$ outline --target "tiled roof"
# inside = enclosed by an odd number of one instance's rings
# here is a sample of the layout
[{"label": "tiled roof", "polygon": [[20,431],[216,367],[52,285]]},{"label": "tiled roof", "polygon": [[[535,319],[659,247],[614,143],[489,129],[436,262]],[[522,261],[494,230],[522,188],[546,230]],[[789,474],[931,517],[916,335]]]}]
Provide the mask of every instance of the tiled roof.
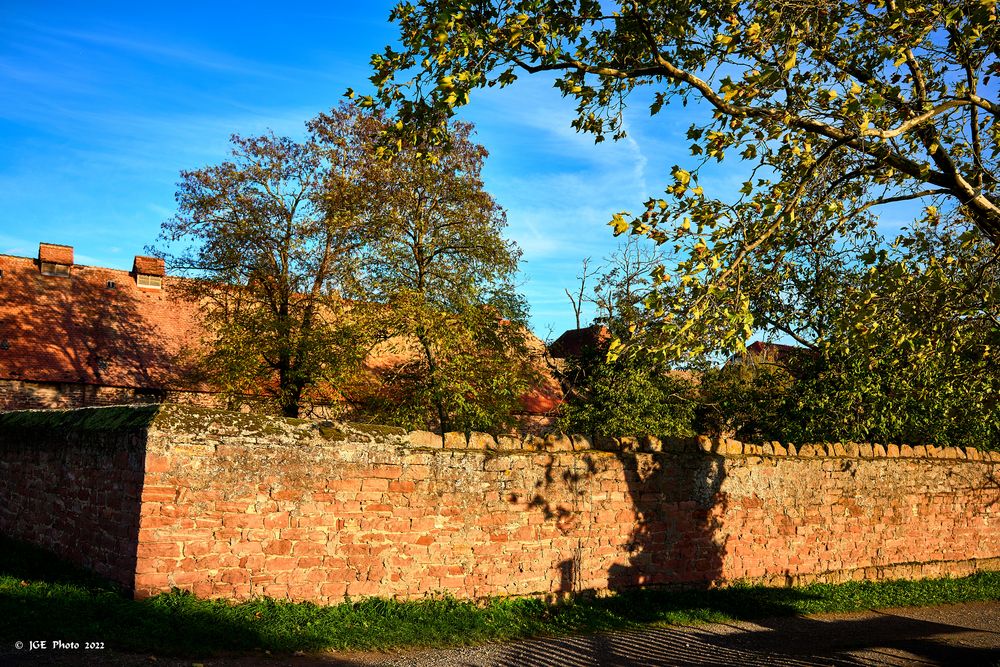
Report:
[{"label": "tiled roof", "polygon": [[747,361],[756,362],[764,362],[782,365],[787,367],[789,363],[807,358],[815,354],[813,350],[803,347],[763,341],[756,341],[746,346],[746,353],[735,353],[726,361],[726,365],[746,363]]},{"label": "tiled roof", "polygon": [[768,358],[777,361],[786,359],[796,354],[802,353],[806,349],[801,347],[784,344],[761,341],[756,341],[747,346],[747,352],[754,355]]},{"label": "tiled roof", "polygon": [[528,392],[520,398],[522,408],[525,413],[539,415],[554,412],[563,402],[563,392],[559,384],[551,377],[544,377],[541,386]]},{"label": "tiled roof", "polygon": [[[186,346],[200,340],[202,331],[198,323],[196,304],[171,297],[171,289],[178,279],[165,278],[162,291],[138,289],[133,278],[127,271],[76,265],[68,277],[42,275],[34,259],[0,255],[0,342],[7,341],[0,349],[0,378],[44,382],[68,382],[132,388],[198,388],[185,382],[182,356]],[[46,250],[43,244],[39,254],[44,258]]]},{"label": "tiled roof", "polygon": [[568,330],[556,339],[549,347],[550,354],[555,358],[573,358],[580,357],[586,350],[599,350],[606,346],[610,341],[612,337],[608,328],[602,325],[594,325],[584,328]]},{"label": "tiled roof", "polygon": [[39,247],[39,260],[43,262],[49,262],[57,264],[72,265],[74,257],[73,247],[64,245],[57,244],[41,243]]},{"label": "tiled roof", "polygon": [[[68,276],[42,275],[36,259],[0,254],[0,378],[37,382],[78,383],[115,387],[215,391],[211,386],[197,380],[193,371],[200,342],[206,338],[196,303],[180,297],[178,287],[184,279],[165,275],[161,289],[138,288],[135,277],[127,271],[87,266],[75,265]],[[541,386],[521,399],[525,411],[534,415],[549,412],[562,401],[558,383],[548,376]],[[367,358],[366,367],[376,372],[406,361],[388,349]],[[137,256],[132,271],[162,276],[162,260]],[[42,244],[40,254],[44,259],[45,247],[68,249],[71,259],[72,247]],[[532,336],[533,340],[543,352],[544,346]]]},{"label": "tiled roof", "polygon": [[165,261],[161,258],[142,256],[134,256],[133,273],[157,276],[165,276]]}]

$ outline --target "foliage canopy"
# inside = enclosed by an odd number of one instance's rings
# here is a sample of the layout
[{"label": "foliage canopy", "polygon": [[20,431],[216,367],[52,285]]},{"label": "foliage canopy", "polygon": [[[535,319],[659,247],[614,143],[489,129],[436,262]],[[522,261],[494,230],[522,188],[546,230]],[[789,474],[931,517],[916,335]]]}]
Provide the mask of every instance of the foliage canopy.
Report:
[{"label": "foliage canopy", "polygon": [[[960,226],[934,217],[915,224],[908,234],[889,244],[876,236],[854,248],[842,244],[817,247],[804,271],[787,270],[783,281],[765,275],[762,280],[775,291],[752,302],[757,318],[780,324],[775,328],[799,342],[798,354],[777,364],[774,359],[748,358],[744,363],[706,372],[701,388],[703,426],[748,437],[798,442],[841,440],[967,445],[1000,448],[1000,367],[995,352],[1000,341],[1000,299],[996,299],[1000,272],[990,243]],[[855,264],[845,257],[865,257]]]},{"label": "foliage canopy", "polygon": [[579,357],[567,360],[565,382],[568,390],[559,420],[559,427],[566,432],[608,436],[631,436],[644,435],[667,436],[692,435],[697,404],[693,385],[687,377],[672,373],[654,364],[646,364],[635,358],[624,356],[608,362],[605,349],[590,349]]},{"label": "foliage canopy", "polygon": [[[555,72],[557,88],[577,103],[573,126],[600,139],[624,136],[622,114],[630,95],[643,87],[653,115],[669,104],[702,100],[712,111],[689,129],[691,165],[676,166],[664,197],[648,199],[639,215],[619,214],[611,221],[616,233],[640,234],[673,250],[674,263],[654,273],[659,289],[646,300],[648,345],[673,358],[704,353],[706,339],[724,348],[740,349],[755,325],[746,280],[749,270],[780,277],[790,254],[818,243],[864,235],[869,214],[881,205],[917,199],[960,217],[962,230],[973,229],[994,243],[1000,240],[999,105],[995,78],[1000,72],[1000,28],[995,0],[917,2],[884,0],[868,3],[779,0],[773,3],[718,0],[599,3],[595,0],[424,1],[400,3],[390,16],[400,28],[400,45],[372,57],[377,95],[364,101],[395,109],[399,136],[421,131],[428,121],[450,117],[479,87],[510,84],[521,73]],[[736,198],[713,198],[697,184],[700,165],[736,154],[755,168]]]},{"label": "foliage canopy", "polygon": [[210,333],[206,369],[215,382],[234,395],[265,395],[287,416],[297,416],[305,392],[322,384],[337,386],[351,372],[363,353],[347,319],[343,295],[352,279],[354,258],[371,230],[363,224],[364,201],[351,174],[350,156],[321,148],[315,141],[301,143],[272,135],[233,138],[232,159],[218,165],[182,172],[176,197],[179,213],[162,225],[161,238],[167,242],[187,244],[169,259],[173,266],[198,277],[182,284],[200,304]]},{"label": "foliage canopy", "polygon": [[[366,303],[375,304],[369,314],[378,339],[386,342],[382,349],[392,350],[392,341],[410,344],[409,352],[397,349],[404,361],[382,374],[382,394],[365,406],[373,418],[408,426],[432,425],[443,430],[473,430],[492,431],[509,424],[521,407],[520,400],[538,381],[536,354],[530,348],[526,305],[513,282],[521,254],[517,245],[503,237],[507,216],[485,188],[480,175],[487,151],[472,140],[472,125],[452,122],[448,127],[449,147],[404,146],[387,161],[371,158],[368,194],[372,201],[371,219],[378,231],[362,249],[358,268],[359,294]],[[370,156],[378,151],[373,141]]]},{"label": "foliage canopy", "polygon": [[[388,161],[376,156],[384,122],[377,113],[347,103],[310,121],[308,138],[303,143],[277,136],[233,137],[232,160],[182,174],[177,194],[178,214],[163,224],[161,239],[181,246],[169,263],[198,278],[183,284],[199,300],[210,332],[206,369],[214,381],[239,397],[266,395],[285,415],[296,416],[305,402],[336,404],[348,398],[360,412],[353,417],[381,418],[408,426],[492,429],[506,422],[535,378],[524,351],[528,338],[525,306],[510,281],[518,266],[519,249],[501,236],[506,223],[503,211],[485,190],[479,174],[487,152],[470,140],[472,126],[456,123],[449,128],[452,148],[433,162],[416,158],[416,147],[401,149]],[[396,347],[395,363],[364,374],[362,363],[376,345],[384,353]]]}]

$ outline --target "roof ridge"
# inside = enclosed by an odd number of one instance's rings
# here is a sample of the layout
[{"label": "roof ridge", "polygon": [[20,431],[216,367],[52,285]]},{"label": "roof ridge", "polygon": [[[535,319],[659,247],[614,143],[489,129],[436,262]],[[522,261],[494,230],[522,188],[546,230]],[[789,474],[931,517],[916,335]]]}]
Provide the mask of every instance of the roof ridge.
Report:
[{"label": "roof ridge", "polygon": [[[75,263],[71,265],[73,268],[88,269],[96,269],[108,271],[116,271],[131,275],[132,271],[131,268],[127,269],[121,269],[113,267]],[[0,258],[7,258],[21,260],[32,263],[38,263],[38,257],[30,257],[5,253],[0,253]],[[180,276],[169,274],[165,274],[165,277],[176,278],[183,278]]]}]

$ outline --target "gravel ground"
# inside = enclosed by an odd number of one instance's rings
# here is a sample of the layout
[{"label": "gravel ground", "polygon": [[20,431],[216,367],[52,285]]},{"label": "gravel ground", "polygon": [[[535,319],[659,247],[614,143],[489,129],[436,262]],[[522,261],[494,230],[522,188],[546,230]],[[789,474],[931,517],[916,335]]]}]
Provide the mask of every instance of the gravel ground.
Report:
[{"label": "gravel ground", "polygon": [[528,667],[647,666],[698,666],[717,665],[764,666],[943,665],[1000,667],[1000,601],[932,607],[893,609],[852,614],[823,615],[692,626],[677,626],[583,636],[529,640],[441,650],[425,650],[394,653],[315,654],[296,656],[272,656],[261,653],[179,660],[112,652],[27,653],[0,646],[0,665],[85,665],[181,667],[233,667],[237,665],[280,667],[369,667],[395,665],[409,667],[523,666]]}]

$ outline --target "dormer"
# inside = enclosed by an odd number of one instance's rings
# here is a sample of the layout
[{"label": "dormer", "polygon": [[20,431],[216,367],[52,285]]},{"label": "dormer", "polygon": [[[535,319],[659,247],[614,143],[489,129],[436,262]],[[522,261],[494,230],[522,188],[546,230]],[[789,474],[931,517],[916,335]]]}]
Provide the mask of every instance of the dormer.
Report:
[{"label": "dormer", "polygon": [[38,257],[40,272],[44,275],[62,277],[68,277],[73,264],[74,252],[73,247],[59,244],[40,243]]},{"label": "dormer", "polygon": [[142,256],[135,256],[132,271],[138,287],[149,289],[162,289],[162,280],[165,274],[165,261],[161,258]]}]

